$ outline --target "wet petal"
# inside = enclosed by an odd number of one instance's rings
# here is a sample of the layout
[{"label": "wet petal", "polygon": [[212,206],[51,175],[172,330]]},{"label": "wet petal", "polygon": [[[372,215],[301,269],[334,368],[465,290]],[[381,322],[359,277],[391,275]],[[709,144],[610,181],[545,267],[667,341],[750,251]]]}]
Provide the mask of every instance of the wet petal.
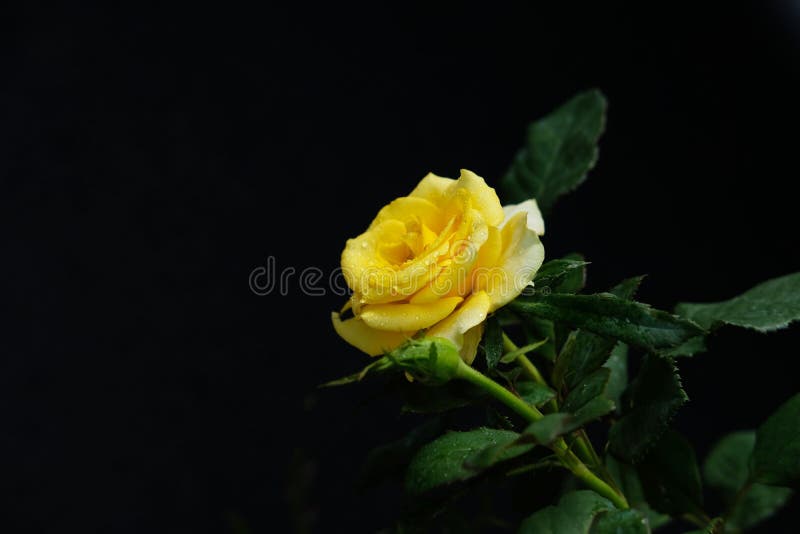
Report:
[{"label": "wet petal", "polygon": [[379,330],[371,328],[358,318],[353,318],[342,321],[338,313],[333,312],[331,316],[335,331],[348,343],[371,356],[378,356],[397,347],[414,334],[405,332],[392,332]]},{"label": "wet petal", "polygon": [[460,352],[465,348],[472,350],[470,344],[474,338],[465,338],[465,334],[485,321],[491,305],[491,300],[485,292],[478,292],[470,296],[457,311],[428,330],[426,334],[430,336],[441,337],[448,339],[454,343]]},{"label": "wet petal", "polygon": [[450,186],[456,182],[456,180],[438,176],[432,173],[428,173],[419,183],[414,190],[410,193],[409,197],[418,197],[426,199],[438,204]]},{"label": "wet petal", "polygon": [[450,297],[436,300],[432,302],[419,304],[371,304],[363,307],[360,317],[366,325],[376,329],[388,331],[399,331],[403,332],[414,331],[429,327],[447,317],[463,299],[459,297]]},{"label": "wet petal", "polygon": [[469,192],[472,200],[472,207],[481,213],[486,223],[493,226],[500,225],[504,219],[503,209],[496,193],[494,189],[488,186],[483,178],[468,170],[462,168],[459,180],[451,186],[451,194],[454,194],[455,190],[459,189],[463,189]]},{"label": "wet petal", "polygon": [[526,221],[527,213],[520,212],[510,218],[504,226],[501,232],[503,244],[503,252],[491,274],[486,290],[491,299],[491,311],[501,307],[517,297],[532,279],[544,260],[544,248],[536,233],[528,227]]},{"label": "wet petal", "polygon": [[407,224],[410,222],[423,223],[436,232],[441,231],[446,222],[446,218],[439,207],[428,199],[417,197],[402,197],[395,200],[380,210],[378,214],[372,222],[369,228],[373,228],[383,222],[389,220],[397,220]]},{"label": "wet petal", "polygon": [[530,199],[521,203],[503,206],[505,217],[502,227],[516,214],[522,212],[527,213],[527,227],[540,236],[545,234],[545,224],[537,203],[534,199]]}]

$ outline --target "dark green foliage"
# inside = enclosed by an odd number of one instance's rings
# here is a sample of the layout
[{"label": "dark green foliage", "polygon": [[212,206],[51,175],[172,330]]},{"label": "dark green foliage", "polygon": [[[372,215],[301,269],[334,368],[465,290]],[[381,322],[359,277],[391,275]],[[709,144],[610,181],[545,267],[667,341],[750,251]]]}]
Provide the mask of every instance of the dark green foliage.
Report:
[{"label": "dark green foliage", "polygon": [[598,155],[597,142],[604,128],[605,122],[606,100],[598,90],[590,90],[576,96],[553,112],[529,125],[525,146],[517,154],[501,185],[506,201],[514,203],[535,198],[543,213],[547,214],[559,196],[574,189],[584,181],[587,173],[596,163]]},{"label": "dark green foliage", "polygon": [[722,324],[726,324],[749,328],[762,332],[766,332],[787,327],[792,322],[800,319],[800,272],[766,281],[738,296],[724,302],[702,304],[682,303],[676,307],[676,313],[693,320],[707,329]]},{"label": "dark green foliage", "polygon": [[631,384],[627,402],[622,405],[622,416],[612,427],[609,434],[609,451],[619,458],[633,463],[643,456],[665,431],[675,413],[688,399],[674,365],[669,359],[651,356],[647,358],[635,381]]},{"label": "dark green foliage", "polygon": [[506,430],[479,428],[471,431],[461,432],[449,432],[421,448],[411,461],[406,472],[405,485],[407,491],[413,494],[424,493],[437,487],[470,478],[498,462],[512,458],[528,451],[533,446],[526,444],[513,444],[520,434]]},{"label": "dark green foliage", "polygon": [[[446,433],[439,417],[394,442],[375,449],[366,460],[359,482],[365,487],[405,472],[405,513],[399,531],[481,531],[483,527],[511,529],[487,509],[479,521],[468,521],[452,505],[467,493],[497,496],[498,480],[509,480],[535,486],[545,477],[543,500],[524,503],[536,511],[521,523],[519,532],[543,534],[642,534],[673,521],[705,533],[736,533],[755,525],[784,506],[800,483],[800,393],[789,399],[758,430],[733,433],[720,440],[706,458],[703,471],[708,487],[720,493],[726,510],[704,511],[702,481],[692,445],[669,426],[677,410],[688,400],[673,358],[704,353],[708,331],[727,324],[765,332],[783,328],[800,318],[800,272],[768,281],[730,300],[707,304],[681,303],[672,314],[633,300],[643,277],[627,278],[605,293],[585,294],[587,262],[579,253],[544,262],[523,294],[486,318],[481,346],[484,356],[465,366],[451,341],[426,338],[424,331],[356,373],[327,385],[354,383],[377,374],[389,375],[386,391],[401,394],[404,412],[435,413],[471,406],[480,409],[453,413],[478,429]],[[606,101],[598,90],[579,94],[553,112],[530,125],[526,141],[501,183],[505,204],[534,198],[546,214],[560,196],[578,187],[597,160],[597,141],[604,128]],[[590,445],[585,426],[598,420],[610,424],[607,443]],[[526,341],[518,350],[507,350],[503,331]],[[559,489],[580,487],[590,489],[564,493],[556,505],[541,507],[542,502],[555,502]],[[629,384],[629,369],[638,371]]]},{"label": "dark green foliage", "polygon": [[757,431],[756,442],[752,457],[752,472],[754,481],[766,484],[792,487],[797,489],[800,485],[800,394],[796,394],[780,407]]},{"label": "dark green foliage", "polygon": [[691,322],[666,312],[654,309],[645,304],[621,299],[609,293],[588,295],[574,295],[558,294],[521,297],[510,304],[513,310],[553,321],[563,322],[577,328],[581,328],[603,336],[619,340],[651,352],[658,352],[674,348],[703,333],[702,329]]}]

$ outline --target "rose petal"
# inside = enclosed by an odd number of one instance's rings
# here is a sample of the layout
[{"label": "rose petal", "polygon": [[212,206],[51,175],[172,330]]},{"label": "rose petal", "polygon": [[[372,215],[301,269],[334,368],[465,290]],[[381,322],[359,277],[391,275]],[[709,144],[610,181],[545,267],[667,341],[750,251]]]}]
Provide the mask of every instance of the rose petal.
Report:
[{"label": "rose petal", "polygon": [[420,197],[431,201],[438,205],[441,200],[450,186],[456,182],[456,180],[438,176],[432,173],[428,173],[419,183],[414,190],[410,193],[409,197]]},{"label": "rose petal", "polygon": [[378,356],[397,347],[412,336],[414,332],[392,332],[373,329],[367,325],[359,318],[353,318],[342,321],[338,313],[333,312],[331,316],[335,331],[348,343],[371,356]]},{"label": "rose petal", "polygon": [[407,332],[429,327],[447,317],[463,299],[459,296],[440,299],[432,302],[419,304],[371,304],[363,307],[360,317],[366,325],[379,330]]},{"label": "rose petal", "polygon": [[459,353],[463,361],[469,365],[473,364],[478,349],[479,343],[482,337],[485,323],[482,323],[468,330],[463,337],[463,344],[459,352]]},{"label": "rose petal", "polygon": [[453,195],[457,189],[463,189],[469,192],[472,200],[472,206],[481,213],[486,223],[492,226],[496,226],[502,223],[504,219],[503,209],[496,193],[494,189],[488,186],[483,178],[468,170],[462,168],[460,177],[456,183],[452,184],[448,194]]},{"label": "rose petal", "polygon": [[540,236],[545,234],[545,225],[537,203],[534,199],[530,199],[521,203],[503,206],[505,218],[501,227],[505,225],[511,218],[518,213],[523,212],[527,213],[527,227],[531,230],[535,232]]},{"label": "rose petal", "polygon": [[401,197],[393,201],[382,209],[371,223],[369,228],[371,229],[383,222],[389,220],[397,220],[407,224],[413,221],[418,221],[423,223],[437,233],[442,230],[447,220],[439,207],[431,201],[424,198],[416,197]]},{"label": "rose petal", "polygon": [[[471,346],[473,338],[464,338],[467,332],[484,322],[489,312],[491,301],[488,295],[484,292],[479,292],[471,295],[458,310],[428,330],[426,336],[446,338],[453,342],[459,350],[463,357],[470,356],[469,352],[473,350]],[[470,357],[474,359],[474,353]]]},{"label": "rose petal", "polygon": [[527,212],[519,212],[508,220],[501,231],[503,246],[503,251],[496,266],[491,270],[486,290],[491,300],[491,311],[498,309],[518,296],[529,283],[544,260],[544,248],[536,232],[527,227]]}]

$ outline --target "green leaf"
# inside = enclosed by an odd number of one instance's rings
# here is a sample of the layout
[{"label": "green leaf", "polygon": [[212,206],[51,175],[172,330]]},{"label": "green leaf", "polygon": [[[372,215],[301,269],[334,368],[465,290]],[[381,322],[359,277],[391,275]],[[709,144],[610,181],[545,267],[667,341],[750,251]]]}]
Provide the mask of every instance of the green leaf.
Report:
[{"label": "green leaf", "polygon": [[609,451],[619,458],[631,462],[637,462],[661,436],[667,428],[670,421],[678,409],[688,400],[673,362],[668,359],[650,356],[646,358],[637,377],[630,387],[630,392],[622,408],[623,415],[611,428],[609,434]]},{"label": "green leaf", "polygon": [[752,459],[752,471],[754,481],[769,485],[786,486],[796,488],[800,487],[800,394],[796,394],[786,402],[760,426],[757,432],[757,437]]},{"label": "green leaf", "polygon": [[568,492],[560,499],[557,505],[551,505],[536,512],[523,521],[518,532],[523,534],[645,534],[650,532],[646,519],[633,510],[617,510],[610,501],[591,491],[585,490]]},{"label": "green leaf", "polygon": [[[427,492],[437,487],[468,479],[494,464],[523,454],[532,448],[527,444],[513,444],[520,435],[512,431],[484,428],[463,432],[450,432],[429,443],[421,448],[410,462],[406,473],[405,486],[410,494],[419,494]],[[485,457],[474,456],[486,448],[491,448]],[[470,465],[466,462],[471,459]]]},{"label": "green leaf", "polygon": [[572,414],[559,412],[545,415],[542,419],[530,423],[523,432],[520,442],[529,443],[535,443],[543,445],[549,445],[558,437],[579,427],[576,422]]},{"label": "green leaf", "polygon": [[613,510],[598,514],[596,519],[590,530],[590,534],[647,534],[651,532],[646,518],[636,510],[629,509],[627,510]]},{"label": "green leaf", "polygon": [[544,445],[549,445],[558,437],[573,431],[598,418],[614,410],[614,403],[602,395],[603,380],[607,380],[607,369],[603,369],[590,377],[587,381],[586,388],[581,387],[576,390],[575,397],[571,399],[568,397],[560,412],[547,414],[541,419],[530,423],[523,432],[520,442],[528,443],[532,442]]},{"label": "green leaf", "polygon": [[490,315],[486,322],[485,331],[483,339],[483,347],[486,355],[487,367],[493,370],[497,365],[503,353],[503,348],[502,331],[499,319],[496,315]]},{"label": "green leaf", "polygon": [[510,352],[503,356],[500,360],[503,363],[511,363],[515,361],[518,357],[524,355],[537,349],[545,345],[549,341],[545,339],[518,348]]},{"label": "green leaf", "polygon": [[573,294],[578,293],[584,289],[586,283],[587,273],[585,257],[581,253],[573,252],[564,256],[562,259],[579,262],[585,262],[585,265],[581,268],[572,270],[557,284],[553,285],[552,292],[559,293],[569,293]]},{"label": "green leaf", "polygon": [[637,468],[648,503],[656,510],[675,516],[686,514],[697,514],[702,511],[702,485],[694,451],[688,441],[675,431],[670,430],[662,436],[648,455]]},{"label": "green leaf", "polygon": [[585,266],[589,264],[581,259],[565,259],[552,260],[544,263],[537,272],[534,278],[534,287],[537,292],[570,293],[574,293],[580,290],[583,286],[583,282],[585,279]]},{"label": "green leaf", "polygon": [[640,479],[634,467],[618,460],[611,455],[606,455],[606,467],[609,473],[628,501],[631,507],[637,510],[646,517],[651,528],[655,529],[668,523],[671,519],[668,515],[657,512],[650,507],[646,500]]},{"label": "green leaf", "polygon": [[519,297],[508,305],[516,311],[555,321],[562,321],[575,327],[584,329],[606,337],[617,339],[652,352],[657,352],[676,347],[693,337],[703,334],[703,330],[694,323],[641,303],[625,300],[608,293],[590,295],[568,295],[564,294],[536,295],[529,297]]},{"label": "green leaf", "polygon": [[413,429],[401,439],[378,447],[369,452],[362,466],[358,479],[358,485],[362,488],[372,487],[394,476],[401,475],[404,469],[414,454],[421,446],[430,441],[440,434],[442,430],[442,421],[438,417],[429,420],[420,426]]},{"label": "green leaf", "polygon": [[[557,358],[553,373],[553,382],[559,390],[571,392],[590,375],[598,370],[608,361],[613,351],[617,352],[614,362],[617,366],[614,378],[614,388],[605,396],[617,405],[622,392],[627,384],[627,346],[612,339],[605,338],[584,330],[576,330],[571,333]],[[619,298],[624,299],[632,298],[643,277],[635,277],[624,281],[610,291]]]},{"label": "green leaf", "polygon": [[421,387],[416,383],[411,383],[403,376],[399,376],[396,385],[400,397],[403,401],[401,411],[405,413],[437,414],[479,403],[489,398],[483,389],[463,381],[452,381],[437,387]]},{"label": "green leaf", "polygon": [[628,347],[625,343],[618,342],[613,349],[609,357],[603,366],[610,370],[610,374],[608,384],[606,388],[606,397],[613,401],[616,406],[620,408],[622,395],[628,384]]},{"label": "green leaf", "polygon": [[516,384],[516,390],[518,395],[529,404],[537,407],[545,404],[555,397],[556,393],[551,389],[545,385],[532,381],[521,381]]},{"label": "green leaf", "polygon": [[745,530],[751,528],[773,515],[786,504],[794,492],[790,488],[771,486],[756,483],[749,487],[735,507],[731,510],[726,523],[726,532],[732,533],[738,530]]},{"label": "green leaf", "polygon": [[604,396],[611,372],[608,368],[601,368],[586,377],[569,393],[564,402],[561,410],[572,414],[578,423],[582,425],[613,411],[615,407],[614,402]]},{"label": "green leaf", "polygon": [[598,90],[591,90],[577,95],[550,114],[532,123],[528,128],[526,144],[517,154],[509,170],[501,181],[501,187],[508,202],[520,202],[534,197],[543,212],[547,213],[558,197],[574,189],[585,180],[587,172],[594,166],[598,156],[597,142],[604,128],[605,120],[606,100]]},{"label": "green leaf", "polygon": [[645,277],[644,275],[639,275],[624,280],[608,291],[613,295],[624,300],[632,300]]},{"label": "green leaf", "polygon": [[[705,528],[697,529],[685,532],[684,534],[720,534],[723,532],[723,528],[726,524],[723,518],[718,517],[711,520],[711,521]],[[725,529],[724,532],[729,532],[729,529]]]},{"label": "green leaf", "polygon": [[557,351],[556,346],[556,337],[553,322],[535,317],[527,316],[522,324],[522,327],[527,343],[537,342],[543,339],[548,339],[546,343],[538,349],[538,354],[544,357],[551,362],[555,360]]},{"label": "green leaf", "polygon": [[601,367],[607,360],[616,342],[611,339],[604,338],[593,333],[580,330],[576,330],[571,333],[556,360],[553,372],[553,384],[560,390],[570,391],[589,375]]},{"label": "green leaf", "polygon": [[681,303],[676,308],[676,313],[682,316],[693,320],[705,328],[709,329],[720,324],[728,324],[753,329],[762,332],[766,332],[787,327],[793,321],[800,320],[800,272],[769,280],[758,285],[738,296],[722,302],[701,304],[691,303]]},{"label": "green leaf", "polygon": [[729,434],[720,440],[713,448],[705,460],[703,468],[704,478],[709,486],[721,489],[728,495],[733,494],[746,484],[749,478],[749,459],[755,444],[756,436],[754,431],[743,431]]},{"label": "green leaf", "polygon": [[727,435],[718,442],[706,458],[703,468],[704,477],[707,484],[721,490],[726,504],[734,506],[727,514],[727,531],[750,528],[773,514],[786,503],[792,493],[790,489],[749,482],[749,463],[756,441],[756,433],[752,431],[742,431]]},{"label": "green leaf", "polygon": [[685,342],[673,348],[661,352],[661,356],[674,357],[686,357],[705,352],[707,350],[704,335],[700,335],[689,339]]}]

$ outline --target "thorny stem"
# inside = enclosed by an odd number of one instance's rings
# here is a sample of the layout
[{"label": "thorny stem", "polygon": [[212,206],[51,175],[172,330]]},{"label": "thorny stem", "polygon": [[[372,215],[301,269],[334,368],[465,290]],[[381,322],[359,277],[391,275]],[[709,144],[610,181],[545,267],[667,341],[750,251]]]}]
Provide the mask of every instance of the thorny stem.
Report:
[{"label": "thorny stem", "polygon": [[[467,381],[483,389],[513,410],[530,423],[543,419],[543,414],[536,408],[532,406],[490,378],[461,361],[456,373],[456,377]],[[557,439],[550,447],[564,466],[589,487],[599,494],[609,499],[620,509],[629,508],[626,498],[592,472],[567,446],[563,439]]]},{"label": "thorny stem", "polygon": [[[612,487],[618,489],[612,478],[605,469],[602,462],[591,443],[584,429],[581,429],[577,434],[575,442],[575,448],[582,461],[599,470],[605,475],[605,478]],[[534,364],[524,354],[520,354],[515,360],[529,377],[538,383],[550,387]],[[506,352],[510,352],[518,350],[518,346],[509,337],[504,331],[502,334],[504,348]],[[558,412],[558,404],[556,399],[552,399],[549,404],[551,411]]]}]

